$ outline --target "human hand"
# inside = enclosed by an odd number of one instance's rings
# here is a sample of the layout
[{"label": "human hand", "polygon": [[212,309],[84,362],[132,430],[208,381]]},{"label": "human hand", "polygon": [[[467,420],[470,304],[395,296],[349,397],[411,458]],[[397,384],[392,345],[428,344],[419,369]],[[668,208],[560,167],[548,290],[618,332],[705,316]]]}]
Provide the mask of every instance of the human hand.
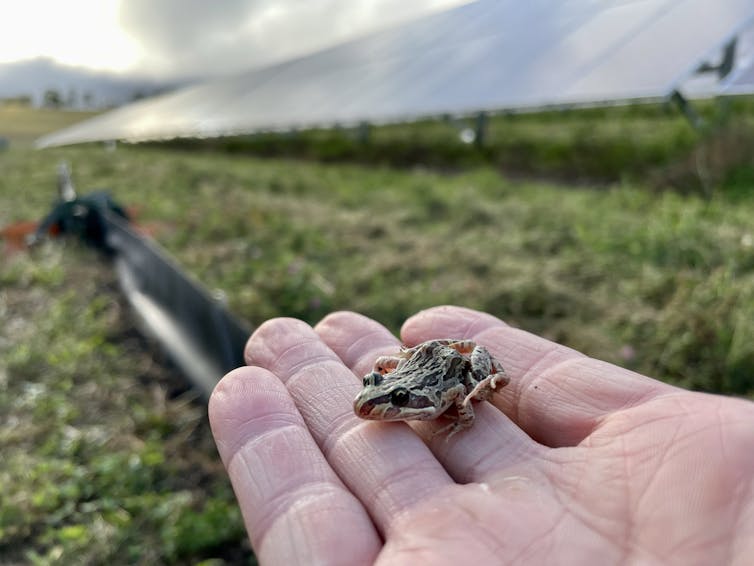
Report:
[{"label": "human hand", "polygon": [[400,343],[378,323],[354,313],[333,313],[313,328],[295,319],[275,319],[261,325],[248,342],[246,354],[250,366],[234,370],[219,383],[210,402],[210,418],[217,445],[236,492],[253,547],[262,564],[476,564],[511,563],[540,564],[724,564],[751,564],[754,556],[754,402],[689,392],[581,355],[575,351],[509,326],[489,315],[456,307],[438,307],[415,315],[404,324],[401,338],[410,345],[436,338],[468,338],[486,346],[502,364],[512,381],[489,401],[475,405],[477,419],[472,428],[447,439],[431,435],[443,422],[386,423],[360,420],[353,413],[352,402],[376,356],[395,353]]}]

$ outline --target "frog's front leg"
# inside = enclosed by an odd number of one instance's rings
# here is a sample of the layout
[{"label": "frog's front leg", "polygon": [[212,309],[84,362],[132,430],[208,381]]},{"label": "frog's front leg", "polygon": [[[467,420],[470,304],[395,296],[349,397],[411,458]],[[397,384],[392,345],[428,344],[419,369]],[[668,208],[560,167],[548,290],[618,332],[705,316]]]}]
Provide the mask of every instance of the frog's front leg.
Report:
[{"label": "frog's front leg", "polygon": [[373,372],[379,373],[381,375],[385,375],[385,374],[395,370],[401,363],[406,361],[404,358],[396,356],[381,356],[376,359],[373,368]]},{"label": "frog's front leg", "polygon": [[459,432],[467,428],[471,427],[474,421],[475,417],[474,409],[470,402],[466,402],[468,397],[465,393],[465,388],[461,385],[459,385],[453,400],[453,404],[456,410],[457,415],[454,416],[452,422],[446,426],[436,431],[432,436],[436,436],[448,432],[446,441]]}]

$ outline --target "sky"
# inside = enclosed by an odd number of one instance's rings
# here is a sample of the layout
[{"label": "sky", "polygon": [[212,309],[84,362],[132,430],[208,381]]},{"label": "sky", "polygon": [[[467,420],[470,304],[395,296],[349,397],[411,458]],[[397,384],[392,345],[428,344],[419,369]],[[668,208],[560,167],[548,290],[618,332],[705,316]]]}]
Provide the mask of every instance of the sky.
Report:
[{"label": "sky", "polygon": [[0,64],[38,58],[50,58],[61,64],[96,70],[152,77],[167,80],[228,74],[314,50],[375,29],[432,11],[465,3],[470,0],[27,0],[0,0]]}]

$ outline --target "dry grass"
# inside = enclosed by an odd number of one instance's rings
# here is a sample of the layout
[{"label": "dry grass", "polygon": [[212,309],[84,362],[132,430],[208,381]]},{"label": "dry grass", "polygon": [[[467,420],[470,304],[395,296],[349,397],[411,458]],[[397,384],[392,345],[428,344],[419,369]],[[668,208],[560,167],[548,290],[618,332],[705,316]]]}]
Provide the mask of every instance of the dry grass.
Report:
[{"label": "dry grass", "polygon": [[86,111],[67,111],[51,109],[42,109],[18,105],[0,103],[0,138],[5,138],[13,145],[27,147],[31,145],[35,139],[45,134],[55,131],[96,115],[100,112]]}]

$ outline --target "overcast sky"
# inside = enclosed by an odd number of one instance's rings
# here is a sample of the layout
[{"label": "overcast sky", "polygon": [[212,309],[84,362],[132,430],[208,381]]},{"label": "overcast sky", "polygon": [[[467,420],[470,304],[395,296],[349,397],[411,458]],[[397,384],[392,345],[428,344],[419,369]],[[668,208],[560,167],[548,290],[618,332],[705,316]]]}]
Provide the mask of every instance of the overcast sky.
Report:
[{"label": "overcast sky", "polygon": [[43,57],[51,58],[61,63],[99,70],[133,73],[166,79],[226,74],[309,51],[356,35],[428,12],[469,2],[462,0],[0,0],[0,63]]}]

